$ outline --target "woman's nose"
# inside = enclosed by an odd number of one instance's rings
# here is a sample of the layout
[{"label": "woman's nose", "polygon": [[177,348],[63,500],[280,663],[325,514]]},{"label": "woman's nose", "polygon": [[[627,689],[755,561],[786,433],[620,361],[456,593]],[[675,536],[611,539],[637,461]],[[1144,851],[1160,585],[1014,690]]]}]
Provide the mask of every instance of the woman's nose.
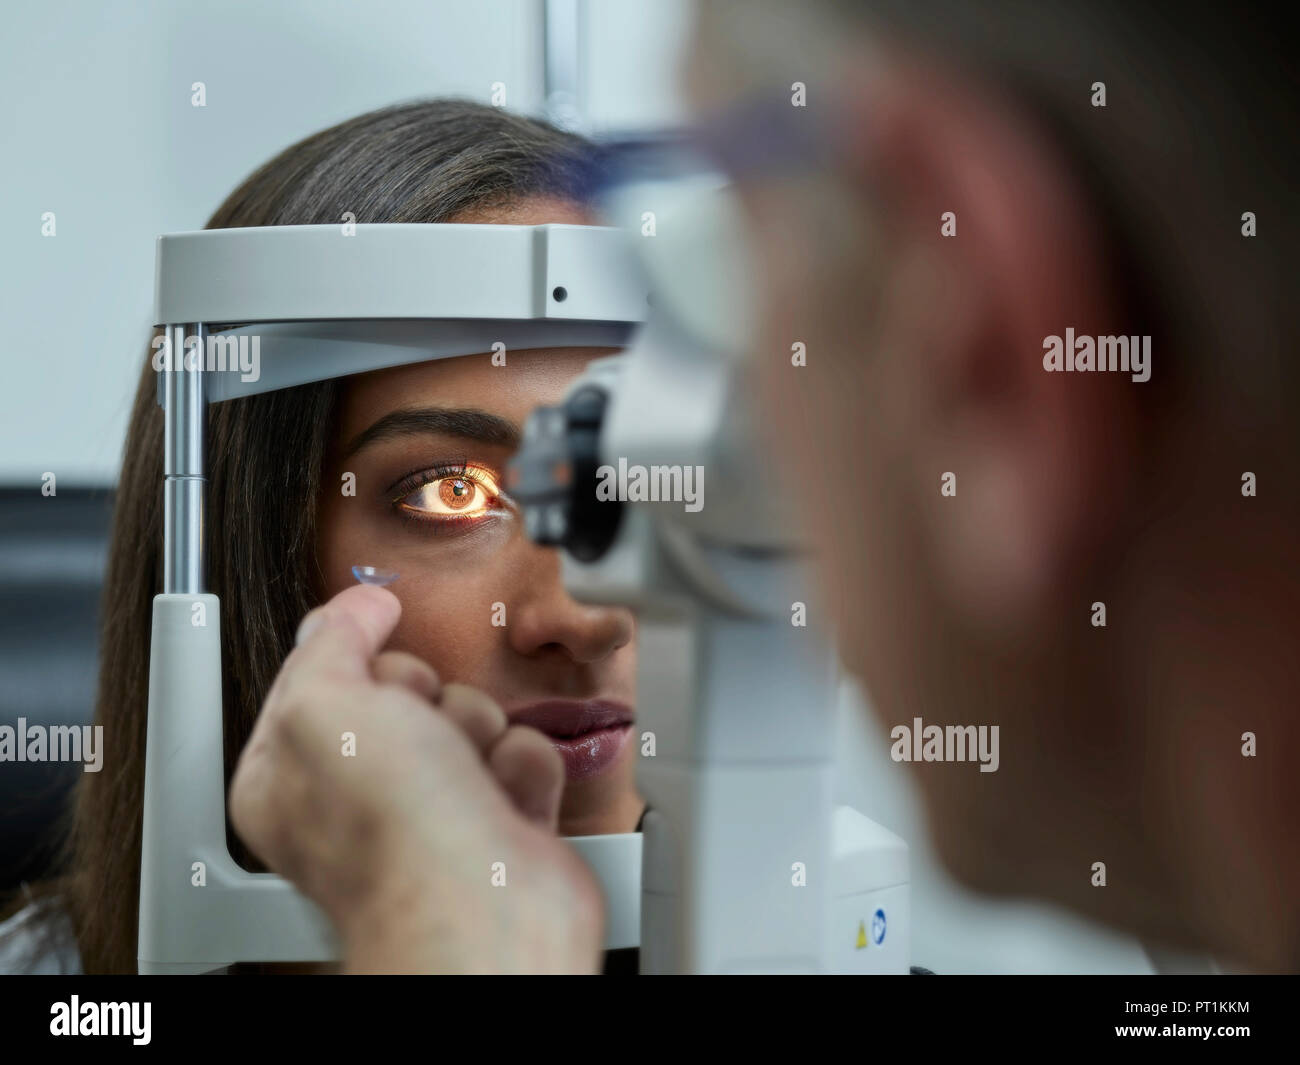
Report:
[{"label": "woman's nose", "polygon": [[558,556],[554,550],[537,547],[535,563],[527,589],[516,601],[506,628],[512,648],[521,654],[532,655],[549,648],[561,651],[578,663],[588,664],[600,661],[632,641],[634,629],[632,613],[625,608],[580,604],[567,594],[563,586]]}]

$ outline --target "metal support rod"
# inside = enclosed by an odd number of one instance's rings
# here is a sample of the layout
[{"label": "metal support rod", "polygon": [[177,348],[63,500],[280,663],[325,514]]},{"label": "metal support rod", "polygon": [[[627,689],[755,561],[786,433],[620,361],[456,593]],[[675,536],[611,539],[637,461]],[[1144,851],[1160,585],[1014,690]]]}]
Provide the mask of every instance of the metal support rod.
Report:
[{"label": "metal support rod", "polygon": [[544,102],[547,120],[561,128],[583,133],[583,115],[580,107],[581,35],[580,0],[544,0],[544,54],[543,58]]},{"label": "metal support rod", "polygon": [[203,591],[203,519],[205,476],[205,420],[204,372],[206,348],[206,327],[201,323],[165,326],[167,338],[164,393],[164,561],[163,590],[165,594],[197,594]]}]

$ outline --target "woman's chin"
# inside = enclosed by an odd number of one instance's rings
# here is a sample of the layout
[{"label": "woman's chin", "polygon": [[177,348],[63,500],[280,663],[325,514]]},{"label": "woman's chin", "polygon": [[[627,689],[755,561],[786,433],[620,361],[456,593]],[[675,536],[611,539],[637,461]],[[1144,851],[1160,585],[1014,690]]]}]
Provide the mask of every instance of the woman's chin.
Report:
[{"label": "woman's chin", "polygon": [[[557,831],[560,836],[573,837],[630,833],[635,832],[646,804],[635,791],[631,775],[619,774],[612,779],[597,777],[566,787],[562,802]],[[597,786],[603,780],[604,787]]]}]

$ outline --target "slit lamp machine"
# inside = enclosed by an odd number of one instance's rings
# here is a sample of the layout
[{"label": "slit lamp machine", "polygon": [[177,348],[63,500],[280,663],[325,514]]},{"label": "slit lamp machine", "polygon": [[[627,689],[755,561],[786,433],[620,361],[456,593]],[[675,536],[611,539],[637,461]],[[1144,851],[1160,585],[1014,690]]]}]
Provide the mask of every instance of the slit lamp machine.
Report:
[{"label": "slit lamp machine", "polygon": [[[336,960],[339,946],[325,916],[282,877],[243,870],[227,850],[219,600],[204,589],[204,540],[222,533],[204,519],[206,406],[248,395],[387,367],[511,348],[596,347],[622,350],[591,362],[559,405],[532,414],[509,476],[530,537],[561,551],[565,587],[579,601],[627,604],[638,618],[637,785],[649,807],[641,832],[569,839],[601,882],[607,902],[606,949],[637,947],[643,973],[908,973],[908,851],[902,840],[832,797],[832,752],[839,680],[830,642],[814,628],[791,625],[791,603],[809,600],[801,555],[769,486],[758,425],[743,397],[746,374],[736,287],[701,249],[721,246],[725,211],[684,208],[652,241],[619,226],[416,224],[327,225],[213,230],[161,236],[157,244],[155,317],[171,356],[158,376],[165,421],[164,585],[153,604],[138,950],[140,973],[204,973],[238,962]],[[648,469],[698,468],[707,475],[704,505],[596,498],[599,470],[621,464]],[[259,337],[259,375],[206,368],[205,352]],[[206,864],[206,885],[190,883],[195,861]]]}]

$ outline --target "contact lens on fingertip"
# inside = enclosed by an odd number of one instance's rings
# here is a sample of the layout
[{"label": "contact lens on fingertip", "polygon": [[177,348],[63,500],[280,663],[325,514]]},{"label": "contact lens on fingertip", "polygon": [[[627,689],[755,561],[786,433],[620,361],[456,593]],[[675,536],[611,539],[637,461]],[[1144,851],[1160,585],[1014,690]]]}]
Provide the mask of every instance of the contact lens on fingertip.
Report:
[{"label": "contact lens on fingertip", "polygon": [[396,580],[399,575],[395,572],[388,571],[369,566],[352,566],[352,572],[358,583],[380,586],[386,586]]}]

